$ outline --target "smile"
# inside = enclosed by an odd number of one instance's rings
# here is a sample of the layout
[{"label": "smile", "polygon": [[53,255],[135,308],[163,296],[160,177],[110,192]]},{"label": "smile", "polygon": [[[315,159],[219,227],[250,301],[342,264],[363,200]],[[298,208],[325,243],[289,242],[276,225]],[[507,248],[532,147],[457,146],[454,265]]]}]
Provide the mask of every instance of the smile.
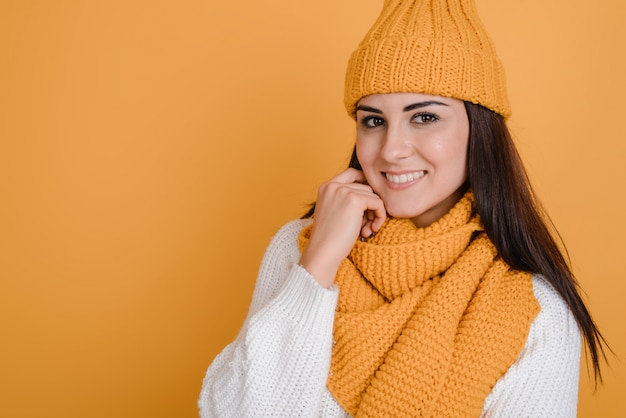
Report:
[{"label": "smile", "polygon": [[424,171],[417,171],[415,172],[398,175],[393,174],[385,173],[386,179],[392,183],[399,184],[407,183],[424,176],[426,172]]}]

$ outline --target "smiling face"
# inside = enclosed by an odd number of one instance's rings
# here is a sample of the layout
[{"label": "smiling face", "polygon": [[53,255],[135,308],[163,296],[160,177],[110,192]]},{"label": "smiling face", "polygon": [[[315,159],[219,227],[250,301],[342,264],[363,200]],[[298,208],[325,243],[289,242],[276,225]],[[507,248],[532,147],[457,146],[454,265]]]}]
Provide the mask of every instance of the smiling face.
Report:
[{"label": "smiling face", "polygon": [[366,96],[358,102],[356,111],[357,125],[357,156],[369,185],[383,201],[389,215],[398,218],[410,218],[419,227],[428,226],[447,213],[462,196],[467,178],[467,155],[469,135],[469,123],[464,104],[461,100],[444,97],[410,93],[392,93]]}]

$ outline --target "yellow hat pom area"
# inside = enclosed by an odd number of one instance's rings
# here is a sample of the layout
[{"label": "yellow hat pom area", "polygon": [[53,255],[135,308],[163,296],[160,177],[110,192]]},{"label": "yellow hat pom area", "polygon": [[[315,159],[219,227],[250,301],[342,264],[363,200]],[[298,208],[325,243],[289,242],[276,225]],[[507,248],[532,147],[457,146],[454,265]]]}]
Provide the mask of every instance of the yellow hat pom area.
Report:
[{"label": "yellow hat pom area", "polygon": [[355,118],[355,108],[360,98],[373,94],[407,92],[451,97],[481,105],[501,115],[506,119],[512,114],[507,96],[504,69],[496,54],[494,45],[480,20],[473,0],[386,0],[380,15],[349,60],[346,76],[344,103],[349,115]]}]

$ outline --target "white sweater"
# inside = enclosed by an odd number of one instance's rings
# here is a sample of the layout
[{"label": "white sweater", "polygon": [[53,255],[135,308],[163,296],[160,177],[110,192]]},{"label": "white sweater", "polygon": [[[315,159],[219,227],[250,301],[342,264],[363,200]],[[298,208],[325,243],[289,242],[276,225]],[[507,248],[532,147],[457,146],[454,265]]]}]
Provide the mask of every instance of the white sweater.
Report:
[{"label": "white sweater", "polygon": [[[326,386],[333,340],[333,321],[339,290],[334,286],[329,289],[321,287],[309,273],[297,264],[300,257],[297,236],[311,220],[296,220],[286,225],[277,233],[267,250],[260,269],[249,313],[237,338],[214,359],[205,376],[199,401],[200,417],[350,417],[334,399]],[[534,276],[533,289],[541,309],[531,326],[528,339],[517,360],[496,384],[486,399],[482,417],[576,417],[581,341],[580,333],[573,315],[555,290],[543,278]]]}]

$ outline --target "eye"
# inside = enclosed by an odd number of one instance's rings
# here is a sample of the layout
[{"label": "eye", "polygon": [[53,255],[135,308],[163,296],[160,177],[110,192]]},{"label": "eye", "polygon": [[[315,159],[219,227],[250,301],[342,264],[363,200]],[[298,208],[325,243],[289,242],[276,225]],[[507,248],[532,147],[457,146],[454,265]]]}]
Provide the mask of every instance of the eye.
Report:
[{"label": "eye", "polygon": [[362,125],[368,128],[373,128],[379,126],[384,125],[385,121],[384,119],[378,116],[372,116],[374,115],[370,116],[367,116],[362,119],[361,122]]},{"label": "eye", "polygon": [[429,113],[420,113],[415,115],[413,119],[416,123],[421,124],[427,124],[432,123],[440,119],[436,115]]}]

